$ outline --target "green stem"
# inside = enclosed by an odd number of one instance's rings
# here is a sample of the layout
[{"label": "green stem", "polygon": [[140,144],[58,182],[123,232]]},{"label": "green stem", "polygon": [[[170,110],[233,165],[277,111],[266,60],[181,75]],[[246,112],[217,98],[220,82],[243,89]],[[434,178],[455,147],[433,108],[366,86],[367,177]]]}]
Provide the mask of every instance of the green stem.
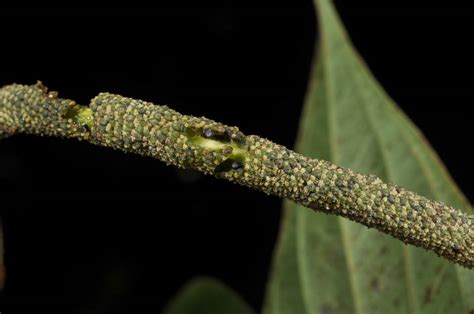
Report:
[{"label": "green stem", "polygon": [[311,159],[261,137],[252,135],[245,136],[237,127],[230,127],[208,119],[183,115],[167,107],[106,93],[100,94],[92,100],[89,107],[77,105],[74,101],[57,98],[57,93],[48,93],[43,85],[27,86],[14,84],[0,88],[0,136],[7,136],[16,133],[25,133],[76,138],[100,145],[152,157],[182,168],[191,168],[271,194],[290,199],[312,209],[342,216],[391,235],[408,244],[412,244],[433,251],[437,254],[468,268],[474,268],[474,217],[442,203],[433,201],[396,185],[384,182],[375,176],[366,176],[321,160]]}]

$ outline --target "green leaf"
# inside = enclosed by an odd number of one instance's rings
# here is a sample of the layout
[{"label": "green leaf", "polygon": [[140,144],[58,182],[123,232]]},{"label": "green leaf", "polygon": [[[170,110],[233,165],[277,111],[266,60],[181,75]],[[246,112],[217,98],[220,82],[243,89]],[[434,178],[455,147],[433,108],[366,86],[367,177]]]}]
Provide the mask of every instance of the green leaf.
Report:
[{"label": "green leaf", "polygon": [[253,314],[254,312],[236,293],[215,279],[207,278],[196,278],[185,285],[174,299],[172,300],[163,313],[166,314]]},{"label": "green leaf", "polygon": [[[474,310],[474,271],[461,268],[427,251],[407,245],[382,233],[343,218],[317,213],[288,201],[283,204],[285,210],[264,309],[266,314],[319,313],[467,313]],[[384,179],[406,187],[428,197],[471,212],[471,207],[452,180],[438,158],[420,132],[398,108],[375,80],[351,43],[330,0],[315,0],[320,32],[320,39],[301,121],[296,148],[301,153],[316,158],[330,160],[337,164],[367,174],[374,174]]]}]

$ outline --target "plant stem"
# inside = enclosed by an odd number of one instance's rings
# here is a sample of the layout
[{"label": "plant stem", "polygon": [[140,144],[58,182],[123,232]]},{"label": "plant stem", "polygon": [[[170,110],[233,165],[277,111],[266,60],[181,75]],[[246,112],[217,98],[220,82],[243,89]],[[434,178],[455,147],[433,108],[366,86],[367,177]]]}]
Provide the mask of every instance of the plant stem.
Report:
[{"label": "plant stem", "polygon": [[165,106],[158,106],[148,102],[105,93],[101,93],[92,100],[89,107],[77,105],[74,101],[58,98],[57,93],[49,92],[39,83],[33,86],[11,85],[0,88],[0,136],[7,136],[16,133],[24,133],[75,138],[88,141],[94,144],[152,157],[182,168],[191,168],[280,197],[287,198],[312,209],[330,214],[340,215],[391,235],[408,244],[412,244],[433,251],[437,254],[468,268],[474,268],[474,217],[440,202],[432,201],[396,185],[384,182],[375,176],[368,176],[337,166],[326,161],[308,158],[263,138],[253,135],[246,136],[236,127],[230,127],[208,119],[183,115]]}]

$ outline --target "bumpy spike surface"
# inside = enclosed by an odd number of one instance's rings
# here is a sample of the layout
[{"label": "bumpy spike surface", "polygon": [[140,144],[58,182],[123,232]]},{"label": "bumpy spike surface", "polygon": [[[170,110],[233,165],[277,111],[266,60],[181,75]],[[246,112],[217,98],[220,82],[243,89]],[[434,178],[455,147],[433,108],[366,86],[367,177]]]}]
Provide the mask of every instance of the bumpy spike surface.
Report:
[{"label": "bumpy spike surface", "polygon": [[474,217],[439,202],[435,202],[395,185],[386,183],[374,176],[367,176],[337,166],[326,161],[308,158],[263,138],[252,135],[246,136],[235,127],[230,127],[208,119],[183,115],[165,106],[158,106],[148,102],[105,93],[100,94],[92,100],[89,107],[77,105],[74,101],[57,98],[57,93],[50,92],[42,85],[27,86],[14,84],[0,89],[0,136],[7,136],[16,133],[25,133],[76,138],[120,150],[153,157],[178,167],[191,168],[281,197],[287,198],[310,208],[330,214],[337,214],[392,235],[404,242],[428,249],[452,261],[469,268],[474,268]]}]

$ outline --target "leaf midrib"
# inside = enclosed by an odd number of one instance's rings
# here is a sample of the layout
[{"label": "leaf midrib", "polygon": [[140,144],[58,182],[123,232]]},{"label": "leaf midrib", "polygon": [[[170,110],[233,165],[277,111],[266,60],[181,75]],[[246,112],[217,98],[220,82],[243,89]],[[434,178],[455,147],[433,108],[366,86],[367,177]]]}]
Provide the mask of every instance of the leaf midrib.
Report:
[{"label": "leaf midrib", "polygon": [[[327,97],[327,117],[329,144],[329,155],[330,159],[337,163],[337,153],[334,126],[334,114],[332,106],[330,105],[333,101],[333,91],[331,87],[327,69],[324,60],[328,55],[327,47],[324,43],[326,42],[326,38],[322,23],[320,23],[321,60],[323,60],[321,63],[324,78],[322,86],[325,90]],[[358,290],[356,284],[354,259],[349,249],[349,244],[350,240],[346,224],[345,218],[338,217],[337,220],[342,243],[347,271],[349,277],[350,289],[355,310],[356,313],[361,314],[363,313],[358,294]]]},{"label": "leaf midrib", "polygon": [[[379,133],[375,127],[374,118],[371,113],[364,98],[367,98],[367,92],[365,88],[359,88],[359,90],[366,95],[361,97],[361,106],[364,113],[367,118],[368,124],[374,137],[376,143],[376,147],[380,155],[386,180],[390,182],[394,182],[394,176],[390,166],[387,155],[383,147],[382,140]],[[409,309],[412,314],[419,313],[419,307],[416,298],[416,293],[414,288],[416,283],[413,274],[414,272],[408,246],[400,243],[401,248],[403,252],[402,259],[404,260],[403,264],[405,275],[405,285],[407,290]],[[356,66],[360,66],[357,58],[355,61]],[[354,80],[356,87],[358,83],[358,79]],[[362,73],[366,73],[361,69],[358,70]]]}]

